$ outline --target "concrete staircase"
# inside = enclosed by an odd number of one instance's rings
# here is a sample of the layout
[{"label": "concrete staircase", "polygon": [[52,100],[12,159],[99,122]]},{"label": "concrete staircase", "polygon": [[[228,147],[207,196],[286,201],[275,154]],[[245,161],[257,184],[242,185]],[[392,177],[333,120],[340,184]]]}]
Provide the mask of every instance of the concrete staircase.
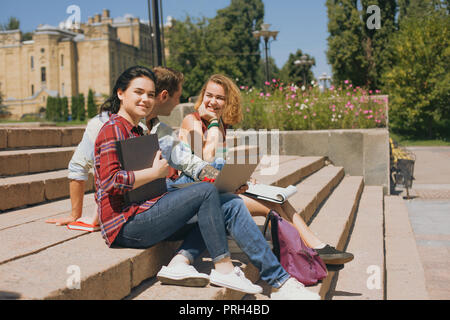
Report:
[{"label": "concrete staircase", "polygon": [[[205,288],[192,288],[161,285],[154,276],[170,260],[180,243],[165,241],[145,250],[108,248],[99,232],[91,233],[71,230],[44,223],[49,218],[69,215],[70,211],[67,172],[66,168],[77,143],[81,140],[84,128],[0,128],[0,238],[2,242],[0,249],[0,299],[226,299],[269,299],[270,287],[259,279],[258,272],[230,238],[229,243],[234,263],[242,267],[247,277],[263,286],[263,294],[249,296],[235,291],[209,286]],[[300,214],[322,241],[355,254],[355,259],[340,270],[329,269],[329,275],[320,283],[309,288],[320,294],[323,299],[384,299],[391,296],[395,299],[402,298],[397,285],[391,286],[395,293],[385,292],[391,288],[386,282],[389,272],[385,266],[395,265],[396,252],[386,253],[385,215],[383,190],[381,186],[364,186],[363,177],[346,176],[343,168],[332,165],[323,157],[280,156],[277,175],[262,175],[266,161],[254,171],[253,178],[263,183],[281,186],[295,185],[298,191],[289,201],[293,208]],[[86,187],[87,195],[84,202],[83,214],[91,214],[95,208],[92,174]],[[208,274],[213,264],[206,254],[196,262],[197,269]],[[423,289],[412,281],[401,282],[401,278],[410,278],[410,273],[397,268],[395,274],[396,281]],[[262,228],[265,218],[255,217],[256,223]],[[389,197],[395,199],[397,207],[403,202],[396,197]],[[420,277],[420,269],[413,274]]]}]

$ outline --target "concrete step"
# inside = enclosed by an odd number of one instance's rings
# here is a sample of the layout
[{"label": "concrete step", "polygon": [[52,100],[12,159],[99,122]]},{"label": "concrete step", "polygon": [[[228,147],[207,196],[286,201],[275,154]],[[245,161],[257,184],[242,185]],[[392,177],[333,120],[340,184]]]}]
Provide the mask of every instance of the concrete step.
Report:
[{"label": "concrete step", "polygon": [[425,283],[425,274],[408,214],[406,205],[402,197],[398,196],[385,196],[385,228],[386,266],[386,274],[385,278],[386,284],[386,300],[428,300],[429,298]]},{"label": "concrete step", "polygon": [[[70,211],[70,200],[66,199],[19,210],[10,211],[0,215],[0,235],[4,243],[0,252],[0,291],[24,299],[120,299],[130,294],[131,290],[145,280],[154,277],[163,265],[168,264],[180,242],[163,242],[149,249],[144,250],[126,249],[111,249],[106,246],[99,232],[91,233],[70,230],[45,223],[47,218],[68,215]],[[219,289],[220,293],[215,293],[215,298],[239,299],[243,296],[231,290]],[[93,194],[86,196],[84,210],[89,213],[94,209]],[[249,277],[256,281],[258,274],[252,265],[243,266]],[[80,288],[73,289],[68,283],[79,275]],[[17,184],[22,177],[1,179]],[[285,164],[299,157],[285,157]],[[65,170],[57,173],[64,177],[67,173]],[[34,179],[40,181],[47,181],[48,175],[46,179]],[[233,258],[238,257],[233,253]]]},{"label": "concrete step", "polygon": [[[335,247],[340,250],[345,249],[347,241],[350,236],[349,232],[354,220],[355,215],[363,188],[363,177],[358,177],[346,176],[331,194],[324,204],[319,210],[316,216],[309,226],[313,232],[317,234],[322,241]],[[311,290],[317,292],[324,300],[330,288],[334,276],[336,272],[329,269],[328,276],[315,286],[311,286]]]},{"label": "concrete step", "polygon": [[81,140],[86,126],[78,126],[76,127],[58,127],[36,128],[0,128],[0,150],[11,149],[32,148],[55,147],[59,147],[76,146]]},{"label": "concrete step", "polygon": [[[287,156],[279,156],[279,159],[274,159],[274,157],[264,156],[261,161],[252,177],[261,183],[283,187],[295,184],[299,182],[308,176],[322,168],[325,164],[325,157],[309,157]],[[279,179],[281,175],[283,178]]]},{"label": "concrete step", "polygon": [[288,200],[295,209],[297,213],[301,215],[305,222],[308,223],[319,206],[330,194],[333,189],[337,186],[344,176],[344,169],[341,167],[337,167],[330,165],[323,168],[300,183],[296,187],[298,192]]},{"label": "concrete step", "polygon": [[[21,176],[4,178],[0,179],[0,193],[2,196],[0,199],[0,211],[18,208],[28,205],[33,205],[49,201],[65,198],[69,196],[69,189],[68,170],[57,170],[59,171],[48,172]],[[92,173],[90,173],[85,190],[91,192],[94,188],[94,181]]]},{"label": "concrete step", "polygon": [[334,300],[384,300],[384,243],[383,230],[384,226],[383,189],[381,186],[365,186],[361,198],[350,240],[347,247],[347,251],[353,253],[355,257],[354,260],[346,264],[344,269],[339,271],[336,276],[336,285],[329,294],[329,297]]},{"label": "concrete step", "polygon": [[[15,210],[0,214],[0,231],[9,228],[41,220],[43,221],[50,218],[57,218],[62,215],[69,214],[71,211],[71,204],[70,199],[63,199],[36,206]],[[90,193],[85,195],[83,203],[83,216],[91,216],[96,208],[96,204],[94,198],[94,193]]]},{"label": "concrete step", "polygon": [[14,150],[0,151],[0,177],[22,175],[64,169],[66,169],[76,147],[59,147],[55,148],[32,149],[20,150]]}]

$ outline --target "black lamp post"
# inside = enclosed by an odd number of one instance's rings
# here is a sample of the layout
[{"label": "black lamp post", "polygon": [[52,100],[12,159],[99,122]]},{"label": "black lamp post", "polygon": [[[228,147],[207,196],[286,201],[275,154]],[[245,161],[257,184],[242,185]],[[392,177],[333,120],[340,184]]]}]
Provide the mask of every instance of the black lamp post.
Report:
[{"label": "black lamp post", "polygon": [[[162,18],[160,14],[160,6],[162,7],[162,0],[151,0],[151,5],[149,0],[148,1],[149,13],[149,17],[151,29],[152,45],[152,66],[163,66],[163,54],[164,56],[163,49],[161,40],[161,36],[160,21],[162,25]],[[154,57],[156,57],[156,62],[154,58]]]},{"label": "black lamp post", "polygon": [[269,69],[268,48],[268,42],[272,36],[275,41],[279,31],[271,31],[269,30],[270,26],[270,24],[262,24],[261,26],[261,30],[259,31],[254,31],[253,33],[254,37],[258,39],[259,40],[261,36],[264,40],[265,50],[265,61],[266,81],[269,81]]},{"label": "black lamp post", "polygon": [[310,66],[314,64],[314,62],[312,59],[308,59],[308,56],[304,55],[298,60],[294,61],[294,64],[297,65],[305,66],[303,69],[303,84],[306,88],[306,82],[307,66]]}]

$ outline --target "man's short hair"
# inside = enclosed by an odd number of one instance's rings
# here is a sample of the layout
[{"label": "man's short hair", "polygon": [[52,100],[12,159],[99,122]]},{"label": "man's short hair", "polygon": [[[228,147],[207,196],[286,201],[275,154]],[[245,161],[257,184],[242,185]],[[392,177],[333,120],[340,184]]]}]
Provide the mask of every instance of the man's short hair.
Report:
[{"label": "man's short hair", "polygon": [[164,90],[167,90],[170,96],[173,96],[177,92],[184,81],[184,77],[183,73],[173,69],[166,67],[162,67],[158,66],[153,69],[153,71],[156,76],[156,93],[157,95]]}]

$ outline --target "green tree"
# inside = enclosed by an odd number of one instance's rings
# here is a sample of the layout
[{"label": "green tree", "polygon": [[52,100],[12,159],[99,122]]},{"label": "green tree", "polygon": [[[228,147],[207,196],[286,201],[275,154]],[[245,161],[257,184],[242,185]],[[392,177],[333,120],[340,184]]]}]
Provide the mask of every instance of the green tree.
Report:
[{"label": "green tree", "polygon": [[80,93],[78,96],[78,107],[77,105],[78,114],[77,119],[81,121],[83,121],[87,118],[86,117],[85,98],[83,93]]},{"label": "green tree", "polygon": [[253,85],[257,83],[260,62],[259,41],[254,37],[252,32],[260,28],[264,15],[264,6],[261,0],[246,1],[242,0],[232,0],[229,6],[218,11],[216,17],[209,19],[204,17],[195,19],[187,16],[185,21],[174,21],[168,36],[170,55],[167,65],[182,71],[185,75],[186,79],[183,92],[183,101],[188,97],[197,95],[206,79],[214,73],[222,73],[246,85]]},{"label": "green tree", "polygon": [[[345,80],[351,80],[354,85],[367,86],[373,89],[378,89],[381,85],[380,79],[385,69],[391,65],[392,55],[389,51],[388,46],[391,37],[397,29],[396,20],[397,4],[395,0],[362,0],[359,7],[359,0],[327,0],[326,4],[329,18],[328,27],[329,32],[327,58],[333,69],[333,76],[336,83],[341,83]],[[380,16],[381,28],[369,28],[367,22],[374,12],[366,13],[369,5],[376,5],[380,10]]]},{"label": "green tree", "polygon": [[8,112],[8,107],[5,105],[3,105],[3,97],[0,91],[0,118],[4,117],[8,117],[10,114],[9,110]]},{"label": "green tree", "polygon": [[195,96],[199,91],[204,82],[211,73],[214,58],[212,54],[208,53],[206,39],[207,29],[206,31],[207,18],[194,19],[188,16],[184,21],[173,20],[172,27],[168,36],[168,40],[170,55],[168,61],[168,66],[178,70],[184,73],[185,79],[183,90],[182,100],[185,101],[191,96]]},{"label": "green tree", "polygon": [[248,85],[255,85],[261,57],[259,48],[261,40],[254,38],[253,31],[259,30],[264,18],[264,5],[262,0],[232,0],[228,7],[218,10],[216,17],[210,20],[209,29],[210,40],[209,45],[217,55],[214,64],[214,73],[223,73]]},{"label": "green tree", "polygon": [[399,32],[395,36],[392,43],[394,58],[394,67],[385,74],[385,90],[390,96],[390,116],[391,128],[396,132],[429,138],[444,137],[450,137],[450,112],[449,108],[450,94],[450,73],[448,72],[450,64],[450,19],[447,11],[443,10],[439,7],[435,7],[426,14],[411,14],[402,19]]},{"label": "green tree", "polygon": [[54,105],[55,106],[53,97],[49,96],[48,95],[46,102],[46,109],[45,118],[50,121],[53,121],[55,112],[54,109],[55,109]]},{"label": "green tree", "polygon": [[283,67],[281,71],[281,79],[285,82],[289,84],[295,84],[301,86],[304,84],[304,78],[306,78],[306,86],[308,86],[314,78],[314,75],[312,71],[312,68],[316,63],[314,58],[307,54],[305,54],[308,60],[312,61],[312,65],[301,65],[294,63],[301,58],[304,54],[302,50],[298,49],[295,54],[290,53],[288,60]]},{"label": "green tree", "polygon": [[6,24],[0,24],[0,31],[3,30],[15,30],[20,29],[20,21],[16,18],[11,16]]},{"label": "green tree", "polygon": [[89,89],[87,105],[87,108],[88,118],[92,118],[96,116],[97,112],[97,107],[95,103],[94,94],[93,90],[91,89]]},{"label": "green tree", "polygon": [[68,121],[69,115],[68,98],[66,97],[62,97],[61,100],[62,117],[62,121]]},{"label": "green tree", "polygon": [[78,101],[77,96],[72,96],[71,99],[71,119],[73,120],[77,120],[78,116]]}]

